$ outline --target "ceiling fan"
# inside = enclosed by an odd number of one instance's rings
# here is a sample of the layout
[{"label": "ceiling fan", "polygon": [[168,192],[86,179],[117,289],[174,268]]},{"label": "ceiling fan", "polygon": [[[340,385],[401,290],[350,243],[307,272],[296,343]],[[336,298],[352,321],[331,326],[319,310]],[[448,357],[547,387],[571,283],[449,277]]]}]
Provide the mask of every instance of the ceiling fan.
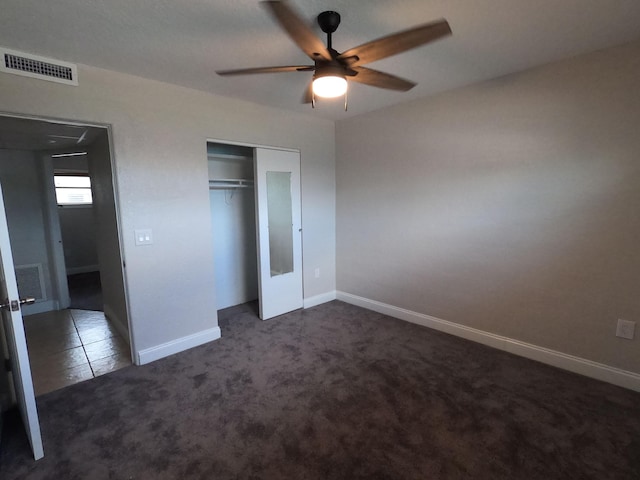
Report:
[{"label": "ceiling fan", "polygon": [[318,14],[317,21],[322,31],[327,34],[327,45],[325,46],[303,19],[298,15],[286,1],[271,0],[261,2],[293,40],[315,64],[311,65],[278,66],[216,71],[218,75],[224,76],[267,73],[275,73],[299,71],[305,72],[314,71],[313,77],[303,96],[303,103],[310,103],[315,106],[315,96],[329,98],[345,95],[345,111],[347,106],[346,100],[347,78],[352,81],[376,87],[400,91],[406,91],[414,87],[415,83],[393,75],[361,66],[403,52],[451,34],[451,28],[444,18],[368,42],[340,53],[332,48],[332,34],[337,30],[341,19],[336,11],[326,11]]}]

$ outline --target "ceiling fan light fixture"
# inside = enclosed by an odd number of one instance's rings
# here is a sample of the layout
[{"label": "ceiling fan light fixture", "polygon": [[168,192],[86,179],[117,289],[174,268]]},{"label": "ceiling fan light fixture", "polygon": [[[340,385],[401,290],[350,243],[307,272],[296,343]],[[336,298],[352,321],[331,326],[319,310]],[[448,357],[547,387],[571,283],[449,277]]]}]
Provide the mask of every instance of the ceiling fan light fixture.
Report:
[{"label": "ceiling fan light fixture", "polygon": [[347,75],[349,81],[389,90],[406,91],[414,87],[415,83],[387,73],[364,67],[364,65],[401,53],[437,40],[452,33],[448,22],[444,19],[440,19],[370,41],[340,53],[332,47],[332,36],[340,24],[340,14],[334,11],[323,11],[317,17],[317,22],[321,30],[328,35],[326,44],[319,38],[303,17],[290,6],[288,0],[270,0],[261,2],[299,48],[313,61],[314,65],[300,65],[276,66],[217,71],[221,76],[256,74],[260,73],[303,72],[315,71],[311,85],[307,84],[302,100],[303,103],[309,103],[315,107],[315,97],[334,98],[344,96],[346,111],[347,105]]},{"label": "ceiling fan light fixture", "polygon": [[314,95],[324,98],[334,98],[342,96],[347,92],[347,81],[344,75],[333,72],[322,75],[315,75],[312,86]]}]

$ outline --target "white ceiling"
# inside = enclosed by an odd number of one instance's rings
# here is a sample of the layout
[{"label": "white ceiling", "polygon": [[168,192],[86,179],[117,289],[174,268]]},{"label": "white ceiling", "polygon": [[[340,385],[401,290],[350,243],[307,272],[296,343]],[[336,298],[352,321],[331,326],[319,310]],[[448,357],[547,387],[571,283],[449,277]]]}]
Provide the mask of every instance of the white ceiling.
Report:
[{"label": "white ceiling", "polygon": [[[315,110],[299,102],[311,74],[300,72],[222,78],[216,75],[215,70],[277,65],[306,64],[309,60],[288,38],[257,0],[2,0],[0,19],[0,45],[22,51],[123,72],[303,113],[334,119],[347,117],[565,58],[627,42],[640,38],[640,0],[451,0],[293,0],[292,5],[311,22],[323,10],[336,10],[342,15],[342,24],[334,36],[334,48],[341,51],[383,36],[443,17],[449,21],[454,36],[369,65],[373,67],[417,82],[418,86],[405,94],[351,83],[348,110],[345,114],[341,100],[321,100]],[[324,41],[324,36],[314,22],[314,27]]]}]

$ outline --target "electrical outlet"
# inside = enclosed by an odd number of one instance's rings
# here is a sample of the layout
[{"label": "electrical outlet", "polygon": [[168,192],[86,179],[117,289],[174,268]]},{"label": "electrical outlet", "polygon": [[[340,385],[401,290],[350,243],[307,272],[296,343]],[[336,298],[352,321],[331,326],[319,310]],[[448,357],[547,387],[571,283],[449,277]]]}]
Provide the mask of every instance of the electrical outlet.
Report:
[{"label": "electrical outlet", "polygon": [[315,278],[319,278],[320,276],[320,268],[315,268]]},{"label": "electrical outlet", "polygon": [[620,319],[618,319],[617,327],[616,332],[616,336],[627,339],[632,339],[634,338],[636,322]]}]

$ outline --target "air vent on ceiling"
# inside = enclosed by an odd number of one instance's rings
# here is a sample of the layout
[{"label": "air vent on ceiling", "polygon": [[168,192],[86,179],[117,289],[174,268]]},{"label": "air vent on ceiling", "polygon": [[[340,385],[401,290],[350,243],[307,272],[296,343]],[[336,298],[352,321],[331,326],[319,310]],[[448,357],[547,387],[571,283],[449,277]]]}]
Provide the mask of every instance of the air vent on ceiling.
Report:
[{"label": "air vent on ceiling", "polygon": [[77,72],[77,67],[73,64],[39,56],[15,51],[0,47],[0,54],[2,58],[0,65],[0,71],[54,82],[77,86],[78,85]]}]

